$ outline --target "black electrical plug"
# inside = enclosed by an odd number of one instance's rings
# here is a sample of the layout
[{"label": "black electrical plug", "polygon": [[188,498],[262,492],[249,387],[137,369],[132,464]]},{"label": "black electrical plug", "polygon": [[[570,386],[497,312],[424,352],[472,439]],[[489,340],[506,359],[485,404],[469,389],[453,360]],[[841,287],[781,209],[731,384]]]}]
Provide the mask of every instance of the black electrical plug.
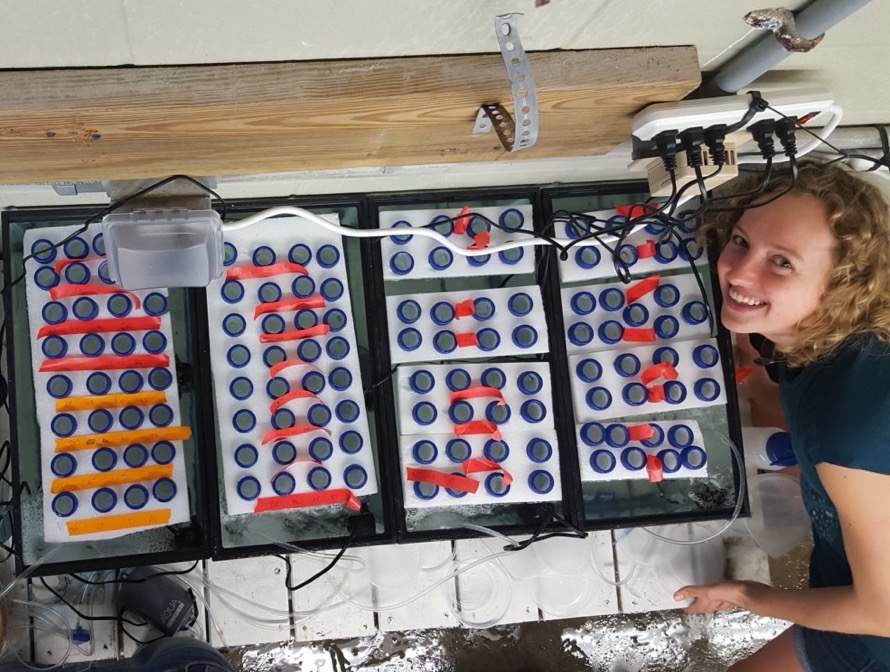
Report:
[{"label": "black electrical plug", "polygon": [[706,129],[704,133],[704,142],[708,149],[714,164],[718,166],[723,166],[726,162],[727,156],[725,142],[727,128],[725,124],[717,124]]},{"label": "black electrical plug", "polygon": [[760,150],[761,154],[764,159],[770,159],[775,156],[775,145],[773,137],[775,130],[775,122],[771,119],[765,119],[751,125],[749,129]]},{"label": "black electrical plug", "polygon": [[674,130],[667,130],[657,134],[654,139],[657,151],[665,169],[669,173],[674,172],[677,168],[677,163],[676,156],[678,151],[677,144],[677,139],[678,131]]},{"label": "black electrical plug", "polygon": [[779,139],[785,154],[789,159],[797,155],[797,151],[796,137],[795,135],[797,122],[796,118],[790,117],[783,117],[775,122],[775,134]]},{"label": "black electrical plug", "polygon": [[694,127],[682,131],[679,136],[686,154],[687,162],[688,166],[692,168],[700,168],[703,164],[703,159],[701,147],[704,141],[704,129],[701,127]]}]

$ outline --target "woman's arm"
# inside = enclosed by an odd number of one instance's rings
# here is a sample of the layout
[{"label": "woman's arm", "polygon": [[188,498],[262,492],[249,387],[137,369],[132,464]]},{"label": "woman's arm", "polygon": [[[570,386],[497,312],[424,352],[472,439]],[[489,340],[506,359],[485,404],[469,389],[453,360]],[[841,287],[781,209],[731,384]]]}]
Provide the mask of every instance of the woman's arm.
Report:
[{"label": "woman's arm", "polygon": [[890,556],[890,536],[886,532],[890,523],[890,476],[836,466],[822,463],[817,468],[823,485],[838,511],[847,557],[852,570],[854,586],[795,590],[779,590],[756,582],[727,582],[705,586],[687,586],[676,592],[675,600],[696,599],[686,610],[690,613],[706,613],[738,607],[759,615],[787,620],[812,629],[890,637],[890,574],[887,570],[887,560]]}]

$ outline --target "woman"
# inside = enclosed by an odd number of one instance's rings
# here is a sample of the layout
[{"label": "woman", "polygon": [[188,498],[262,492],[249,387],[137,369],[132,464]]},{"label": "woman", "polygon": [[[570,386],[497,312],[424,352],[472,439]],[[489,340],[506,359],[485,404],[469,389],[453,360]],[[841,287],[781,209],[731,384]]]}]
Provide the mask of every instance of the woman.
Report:
[{"label": "woman", "polygon": [[747,209],[724,212],[703,228],[716,236],[722,250],[717,266],[723,301],[721,320],[733,332],[752,335],[775,378],[801,470],[802,495],[813,525],[814,541],[808,590],[779,590],[756,582],[732,582],[680,588],[674,599],[692,601],[688,613],[707,613],[739,607],[760,615],[791,621],[794,625],[732,670],[807,671],[890,670],[890,224],[887,205],[876,188],[839,166],[802,163],[796,181],[788,174],[775,176],[761,193],[737,195],[729,204]]}]

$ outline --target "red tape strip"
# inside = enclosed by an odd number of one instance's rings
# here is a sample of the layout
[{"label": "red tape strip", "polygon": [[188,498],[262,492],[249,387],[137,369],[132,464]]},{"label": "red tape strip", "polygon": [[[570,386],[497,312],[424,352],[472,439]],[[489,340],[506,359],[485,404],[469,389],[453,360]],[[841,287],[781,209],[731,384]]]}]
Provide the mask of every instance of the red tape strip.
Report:
[{"label": "red tape strip", "polygon": [[650,424],[649,423],[631,426],[628,427],[629,437],[631,441],[643,441],[652,438],[655,434],[655,428]]},{"label": "red tape strip", "polygon": [[331,433],[329,429],[312,425],[304,424],[288,428],[268,431],[264,436],[260,445],[266,445],[271,442],[308,433],[319,431],[326,432],[330,437]]},{"label": "red tape strip", "polygon": [[230,268],[226,273],[226,280],[235,280],[263,278],[286,274],[295,274],[308,275],[308,271],[302,265],[290,262],[281,262],[265,266],[245,266]]},{"label": "red tape strip", "polygon": [[637,252],[640,259],[650,258],[655,256],[657,252],[655,242],[652,240],[646,240],[645,244],[637,245],[636,248]]},{"label": "red tape strip", "polygon": [[140,369],[160,367],[167,368],[170,364],[169,356],[165,354],[155,355],[105,356],[93,357],[69,357],[47,360],[42,363],[39,369],[40,372],[81,371],[104,370]]},{"label": "red tape strip", "polygon": [[655,455],[649,455],[647,458],[646,468],[648,475],[649,481],[653,483],[661,482],[664,478],[663,471],[663,466],[661,460]]},{"label": "red tape strip", "polygon": [[475,302],[471,299],[469,299],[464,301],[454,304],[455,316],[456,320],[461,318],[475,315]]},{"label": "red tape strip", "polygon": [[361,511],[361,503],[349,489],[334,489],[325,491],[301,493],[283,496],[259,498],[254,508],[256,513],[339,504],[345,504],[348,509],[355,511]]},{"label": "red tape strip", "polygon": [[640,375],[641,382],[646,385],[660,378],[667,380],[677,380],[679,374],[673,365],[669,362],[661,362],[661,363],[649,366]]},{"label": "red tape strip", "polygon": [[500,441],[501,437],[498,426],[494,422],[487,420],[474,420],[467,423],[453,426],[455,435],[459,437],[467,435],[487,434],[492,436],[495,440]]},{"label": "red tape strip", "polygon": [[490,232],[486,231],[482,231],[474,236],[474,242],[467,248],[470,250],[480,250],[488,247],[491,239]]},{"label": "red tape strip", "polygon": [[449,489],[474,494],[478,491],[479,482],[475,480],[459,474],[453,474],[430,469],[420,469],[412,467],[406,467],[406,477],[408,481],[415,482],[425,482]]},{"label": "red tape strip", "polygon": [[498,399],[498,405],[502,406],[506,404],[505,400],[501,391],[497,388],[484,386],[475,386],[463,390],[452,392],[450,399],[450,405],[454,404],[458,401],[486,397],[493,397]]},{"label": "red tape strip", "polygon": [[629,219],[642,216],[653,213],[657,210],[657,206],[651,205],[636,204],[634,205],[618,205],[615,209],[617,214],[628,218]]},{"label": "red tape strip", "polygon": [[655,342],[657,338],[654,328],[639,328],[625,327],[622,336],[622,341],[627,342]]},{"label": "red tape strip", "polygon": [[512,475],[498,463],[486,458],[470,458],[463,463],[463,470],[465,474],[497,471],[502,472],[505,485],[509,486],[513,481]]},{"label": "red tape strip", "polygon": [[80,321],[75,320],[52,325],[46,325],[40,328],[37,335],[38,339],[53,335],[70,335],[75,334],[144,331],[161,328],[161,318],[153,316],[139,317],[115,318]]},{"label": "red tape strip", "polygon": [[467,230],[470,220],[469,214],[471,211],[470,207],[464,206],[460,211],[454,221],[454,231],[456,234],[463,235]]},{"label": "red tape strip", "polygon": [[648,403],[660,403],[665,401],[665,394],[664,390],[663,385],[657,385],[653,386],[647,386],[648,394]]},{"label": "red tape strip", "polygon": [[274,414],[280,407],[289,402],[298,399],[311,398],[320,401],[318,396],[313,393],[301,389],[299,390],[295,390],[275,399],[270,406],[270,413]]},{"label": "red tape strip", "polygon": [[86,264],[100,260],[105,259],[104,255],[100,257],[87,258],[81,259],[66,258],[58,261],[55,266],[55,272],[60,275],[63,269],[71,264],[79,262]]},{"label": "red tape strip", "polygon": [[475,332],[456,334],[456,338],[457,346],[462,348],[465,347],[478,346],[478,338]]},{"label": "red tape strip", "polygon": [[316,366],[301,360],[285,360],[274,365],[270,369],[270,378],[274,378],[282,371],[288,368],[299,366],[302,366],[314,371],[321,372]]},{"label": "red tape strip", "polygon": [[60,285],[49,289],[50,297],[54,300],[76,296],[118,294],[126,294],[130,295],[136,308],[141,308],[141,301],[137,295],[124,289],[102,285],[78,284],[71,285]]},{"label": "red tape strip", "polygon": [[330,331],[330,326],[326,324],[320,324],[310,328],[274,334],[261,334],[258,340],[262,343],[272,343],[299,340],[316,336],[327,335]]},{"label": "red tape strip", "polygon": [[652,275],[638,282],[626,290],[625,295],[627,305],[635,302],[647,294],[655,290],[659,285],[661,279],[660,275]]},{"label": "red tape strip", "polygon": [[741,384],[749,377],[754,373],[754,367],[735,367],[735,380],[736,384]]},{"label": "red tape strip", "polygon": [[323,296],[316,295],[307,298],[295,299],[288,299],[276,302],[267,303],[263,303],[256,306],[254,312],[254,320],[260,316],[268,313],[289,312],[293,312],[305,309],[313,309],[325,307],[326,302]]}]

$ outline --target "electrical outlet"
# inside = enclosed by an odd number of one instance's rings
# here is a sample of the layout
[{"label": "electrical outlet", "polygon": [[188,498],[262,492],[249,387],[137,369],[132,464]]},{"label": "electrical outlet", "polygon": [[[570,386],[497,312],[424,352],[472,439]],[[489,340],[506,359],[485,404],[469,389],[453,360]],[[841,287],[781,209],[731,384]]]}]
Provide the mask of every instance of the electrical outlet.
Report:
[{"label": "electrical outlet", "polygon": [[[734,146],[726,144],[726,158],[720,171],[714,175],[715,165],[707,148],[702,148],[702,162],[701,170],[704,174],[704,181],[708,190],[712,189],[738,176],[737,152]],[[671,195],[673,188],[670,174],[665,169],[660,159],[642,159],[631,163],[629,169],[646,169],[650,195],[656,197],[667,197]],[[695,170],[689,167],[684,152],[677,154],[677,167],[675,171],[676,183],[678,187],[696,179]]]},{"label": "electrical outlet", "polygon": [[[731,125],[739,122],[747,112],[752,97],[747,94],[714,98],[682,101],[673,103],[661,103],[650,105],[635,115],[631,133],[639,141],[650,141],[660,132],[669,130],[682,131],[688,128],[700,127],[705,128],[719,124]],[[786,116],[811,119],[827,111],[834,101],[830,94],[821,89],[802,89],[772,92],[764,98],[774,108]],[[747,125],[765,119],[779,119],[780,115],[768,109],[754,115]]]}]

